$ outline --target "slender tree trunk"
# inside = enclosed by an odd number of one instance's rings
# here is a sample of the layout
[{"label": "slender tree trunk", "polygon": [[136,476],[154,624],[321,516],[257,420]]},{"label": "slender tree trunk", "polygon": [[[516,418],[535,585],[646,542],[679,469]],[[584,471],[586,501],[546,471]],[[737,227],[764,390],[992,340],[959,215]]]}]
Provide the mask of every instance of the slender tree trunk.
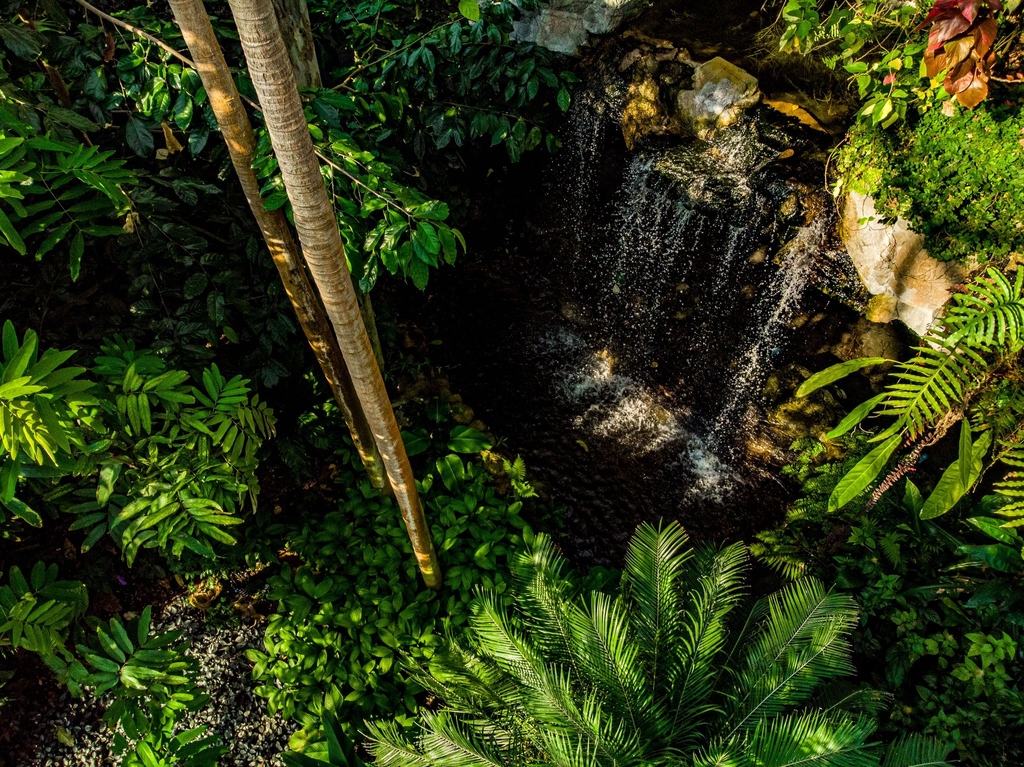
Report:
[{"label": "slender tree trunk", "polygon": [[406,452],[362,318],[348,269],[337,224],[311,140],[293,74],[270,0],[229,0],[253,84],[256,90],[292,208],[295,225],[308,267],[320,291],[326,312],[335,330],[355,388],[380,450],[424,580],[432,589],[441,587],[441,574]]},{"label": "slender tree trunk", "polygon": [[277,20],[299,88],[321,88],[322,82],[306,0],[272,0]]},{"label": "slender tree trunk", "polygon": [[209,98],[244,193],[264,238],[298,320],[331,388],[371,482],[375,487],[389,490],[382,460],[355,391],[346,365],[318,297],[307,277],[296,245],[285,217],[280,211],[268,211],[264,209],[252,163],[257,148],[252,128],[213,30],[202,0],[170,0],[171,7]]},{"label": "slender tree trunk", "polygon": [[377,363],[381,370],[385,369],[383,351],[376,322],[375,314],[371,300],[370,294],[357,291],[357,298],[361,313]]}]

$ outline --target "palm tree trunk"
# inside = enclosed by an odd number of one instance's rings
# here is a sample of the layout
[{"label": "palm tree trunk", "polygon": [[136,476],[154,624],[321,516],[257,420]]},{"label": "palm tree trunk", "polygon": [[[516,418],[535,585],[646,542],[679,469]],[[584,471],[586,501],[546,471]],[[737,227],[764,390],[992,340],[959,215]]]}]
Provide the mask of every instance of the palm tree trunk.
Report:
[{"label": "palm tree trunk", "polygon": [[252,163],[257,148],[252,128],[211,25],[202,0],[170,0],[170,5],[195,64],[226,143],[241,186],[260,229],[299,322],[335,397],[352,437],[353,442],[374,488],[389,489],[382,460],[354,389],[349,373],[326,316],[304,270],[299,252],[282,211],[268,211],[264,209]]},{"label": "palm tree trunk", "polygon": [[317,57],[306,0],[273,0],[276,17],[299,88],[319,88],[323,85]]},{"label": "palm tree trunk", "polygon": [[347,265],[341,239],[307,126],[294,77],[270,0],[229,0],[240,39],[291,205],[295,224],[307,264],[319,291],[349,368],[350,375],[381,454],[426,584],[433,589],[441,587],[441,574],[406,452],[362,318]]}]

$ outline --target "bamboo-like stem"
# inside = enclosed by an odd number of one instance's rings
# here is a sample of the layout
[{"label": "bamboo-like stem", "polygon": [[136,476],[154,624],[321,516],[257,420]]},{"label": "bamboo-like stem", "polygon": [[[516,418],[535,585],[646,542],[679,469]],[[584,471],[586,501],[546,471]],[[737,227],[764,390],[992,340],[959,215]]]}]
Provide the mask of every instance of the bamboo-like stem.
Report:
[{"label": "bamboo-like stem", "polygon": [[208,96],[243,191],[260,229],[301,327],[329,384],[351,434],[353,441],[373,486],[383,489],[387,486],[382,460],[354,389],[348,370],[329,323],[315,291],[307,278],[298,249],[284,215],[279,211],[265,211],[252,165],[256,150],[256,143],[252,128],[204,6],[202,0],[170,0],[170,5]]},{"label": "bamboo-like stem", "polygon": [[439,588],[443,579],[415,484],[415,480],[359,308],[335,218],[306,123],[295,79],[270,0],[229,0],[253,85],[257,94],[291,205],[295,224],[305,258],[343,352],[355,388],[380,450],[425,583],[432,588]]}]

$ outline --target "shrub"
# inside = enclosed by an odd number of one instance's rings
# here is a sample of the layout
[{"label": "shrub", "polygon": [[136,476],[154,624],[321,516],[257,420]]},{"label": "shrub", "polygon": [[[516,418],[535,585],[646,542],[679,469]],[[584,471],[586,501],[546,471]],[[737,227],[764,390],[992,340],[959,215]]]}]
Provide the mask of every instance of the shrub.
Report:
[{"label": "shrub", "polygon": [[842,189],[873,194],[879,213],[886,218],[904,217],[913,229],[923,234],[928,253],[941,260],[963,260],[974,257],[982,261],[999,260],[1020,249],[1024,236],[1024,179],[1018,170],[1024,165],[1024,106],[1008,102],[1002,105],[986,104],[972,112],[959,109],[950,117],[939,110],[930,110],[913,123],[892,131],[858,125],[851,129],[849,140],[837,154],[837,168]]},{"label": "shrub", "polygon": [[451,642],[418,677],[446,706],[423,714],[411,740],[392,722],[371,726],[371,749],[378,765],[567,765],[606,764],[781,765],[816,762],[838,765],[875,765],[945,764],[943,748],[911,736],[888,750],[869,740],[874,729],[871,691],[839,691],[834,681],[851,673],[849,637],[858,617],[853,600],[807,578],[745,608],[742,584],[748,556],[740,543],[719,551],[689,549],[684,532],[675,524],[658,529],[642,524],[630,544],[622,580],[614,593],[582,590],[548,537],[542,536],[515,560],[514,610],[506,609],[503,596],[491,590],[482,593],[466,643]]},{"label": "shrub", "polygon": [[848,455],[845,460],[823,462],[825,447],[812,439],[796,444],[800,457],[787,472],[802,483],[803,491],[781,528],[758,535],[762,541],[751,550],[757,556],[790,576],[812,575],[836,580],[837,588],[855,597],[861,608],[861,626],[853,635],[854,660],[868,682],[893,696],[894,706],[882,729],[893,734],[912,728],[957,748],[956,756],[968,765],[983,767],[1024,763],[1019,734],[1024,722],[1024,700],[1019,681],[1024,671],[1018,652],[1024,615],[1016,604],[1016,587],[1009,604],[993,597],[986,585],[1002,580],[991,570],[965,570],[960,563],[962,540],[936,521],[918,518],[924,498],[908,479],[867,511],[863,498],[833,512],[826,511],[835,485],[870,447],[865,437],[843,438]]}]

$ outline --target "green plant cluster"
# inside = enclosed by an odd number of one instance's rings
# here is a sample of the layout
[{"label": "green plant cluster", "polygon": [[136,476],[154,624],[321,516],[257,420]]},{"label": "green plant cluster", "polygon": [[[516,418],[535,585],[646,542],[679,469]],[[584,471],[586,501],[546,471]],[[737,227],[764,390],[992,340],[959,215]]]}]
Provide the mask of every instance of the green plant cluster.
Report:
[{"label": "green plant cluster", "polygon": [[429,660],[448,634],[459,634],[465,629],[474,592],[482,586],[503,594],[508,586],[509,556],[534,534],[522,515],[524,502],[500,496],[478,453],[491,445],[477,430],[441,422],[431,433],[407,434],[406,441],[417,462],[427,462],[418,485],[445,578],[445,587],[438,593],[421,588],[411,546],[394,501],[379,495],[348,461],[335,478],[344,495],[337,510],[285,533],[290,552],[303,561],[299,566],[286,565],[269,581],[269,595],[277,604],[277,613],[268,616],[264,651],[249,651],[259,694],[267,698],[269,709],[301,722],[306,737],[316,732],[324,715],[335,715],[348,733],[355,734],[366,718],[395,717],[409,726],[423,703],[420,687],[408,679],[402,664]]},{"label": "green plant cluster", "polygon": [[692,549],[679,525],[640,525],[629,546],[622,575],[615,589],[590,590],[572,575],[550,538],[543,535],[514,558],[512,600],[490,588],[482,592],[466,640],[453,639],[416,676],[445,705],[421,713],[415,730],[406,733],[395,721],[370,725],[371,752],[381,767],[487,765],[550,765],[620,764],[764,767],[817,763],[848,767],[876,765],[946,765],[946,748],[919,736],[903,736],[887,747],[873,738],[877,701],[871,690],[844,689],[838,680],[852,673],[850,637],[858,617],[852,596],[830,591],[814,578],[805,578],[759,600],[746,601],[742,582],[748,558],[744,546]]},{"label": "green plant cluster", "polygon": [[912,229],[924,235],[927,252],[941,260],[1002,261],[1013,253],[1020,253],[1024,234],[1024,180],[1018,170],[1024,163],[1024,107],[1016,102],[1001,104],[986,103],[972,112],[960,108],[950,117],[935,109],[891,132],[865,126],[855,126],[836,155],[837,185],[841,190],[872,194],[880,216],[886,219],[905,218]]},{"label": "green plant cluster", "polygon": [[69,530],[87,530],[81,549],[86,551],[109,533],[131,565],[140,548],[157,548],[177,558],[185,548],[214,559],[214,544],[232,544],[236,541],[224,528],[239,524],[242,509],[255,505],[259,488],[256,476],[258,449],[274,432],[274,413],[249,390],[248,381],[237,375],[228,380],[214,364],[202,374],[202,388],[190,385],[188,372],[170,369],[162,359],[119,338],[104,345],[93,369],[96,382],[80,378],[85,368],[64,366],[74,353],[48,350],[39,356],[37,334],[27,330],[20,342],[11,321],[3,326],[2,381],[0,388],[0,438],[4,451],[0,464],[0,504],[14,516],[36,527],[44,523],[36,504],[76,516]]},{"label": "green plant cluster", "polygon": [[879,2],[875,0],[843,0],[833,3],[821,3],[816,0],[786,0],[777,23],[779,52],[817,56],[827,68],[844,71],[863,104],[857,114],[860,124],[886,128],[916,115],[928,113],[944,101],[950,106],[956,101],[972,109],[988,96],[993,63],[1005,54],[1019,30],[1018,0],[988,3],[981,0],[935,1],[930,4]]},{"label": "green plant cluster", "polygon": [[[1004,581],[1004,570],[977,532],[966,526],[920,519],[924,499],[912,480],[905,480],[867,511],[862,501],[828,512],[828,500],[840,480],[870,448],[863,436],[841,438],[848,457],[835,461],[820,442],[810,439],[794,445],[798,457],[786,472],[801,484],[802,492],[782,527],[761,534],[753,553],[791,578],[811,574],[837,582],[837,588],[855,596],[861,608],[861,627],[853,634],[854,659],[864,680],[895,698],[885,731],[920,731],[954,747],[962,763],[984,767],[1020,763],[1024,758],[1019,733],[1024,721],[1024,666],[1020,652],[1024,615],[1016,593],[1019,588]],[[979,513],[981,505],[963,501],[964,514]]]},{"label": "green plant cluster", "polygon": [[[57,566],[37,562],[27,579],[16,565],[9,570],[7,585],[0,586],[0,654],[21,650],[37,654],[76,698],[88,691],[106,704],[103,719],[114,735],[113,744],[123,767],[212,767],[226,749],[205,733],[206,726],[183,731],[177,726],[184,714],[198,710],[210,701],[196,684],[197,664],[187,656],[178,631],[151,634],[152,608],[147,606],[140,615],[126,622],[117,617],[105,622],[93,616],[83,617],[90,603],[84,582],[57,580]],[[79,640],[75,649],[68,646],[73,635]]]}]

